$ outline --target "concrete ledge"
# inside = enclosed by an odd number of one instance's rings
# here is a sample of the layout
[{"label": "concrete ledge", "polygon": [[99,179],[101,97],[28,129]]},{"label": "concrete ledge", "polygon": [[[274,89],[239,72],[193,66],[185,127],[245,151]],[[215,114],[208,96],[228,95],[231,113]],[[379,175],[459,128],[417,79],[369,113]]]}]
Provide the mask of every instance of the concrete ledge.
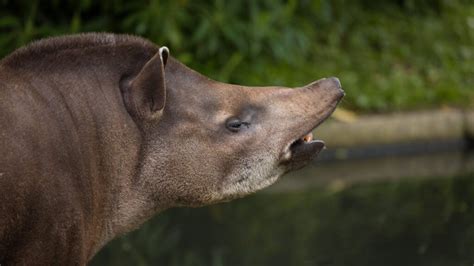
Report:
[{"label": "concrete ledge", "polygon": [[467,136],[468,137],[472,140],[474,140],[474,110],[469,110],[464,113],[465,119],[465,128]]},{"label": "concrete ledge", "polygon": [[366,160],[346,160],[335,162],[317,163],[311,164],[295,172],[292,172],[285,176],[274,185],[263,191],[268,192],[280,192],[297,191],[310,188],[310,187],[327,186],[331,189],[340,190],[350,185],[362,182],[381,182],[393,180],[408,179],[448,178],[455,176],[460,176],[474,173],[474,153],[466,153],[462,151],[455,151],[457,152],[435,153],[413,156],[391,157],[383,157]]},{"label": "concrete ledge", "polygon": [[366,115],[357,117],[354,121],[348,122],[341,122],[334,120],[328,121],[316,129],[314,133],[315,138],[324,140],[329,148],[342,148],[360,146],[374,145],[396,143],[404,143],[434,140],[445,140],[462,139],[467,137],[474,138],[474,110],[465,111],[452,109],[441,110],[425,111],[418,112],[372,115]]}]

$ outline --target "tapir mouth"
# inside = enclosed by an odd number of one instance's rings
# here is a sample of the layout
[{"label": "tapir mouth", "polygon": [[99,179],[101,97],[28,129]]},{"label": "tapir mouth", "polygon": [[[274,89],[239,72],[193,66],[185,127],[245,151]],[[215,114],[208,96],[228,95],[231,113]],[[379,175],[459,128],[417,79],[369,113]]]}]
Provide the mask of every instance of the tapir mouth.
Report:
[{"label": "tapir mouth", "polygon": [[329,109],[323,117],[304,134],[298,137],[289,143],[284,149],[282,163],[288,166],[288,170],[292,170],[300,168],[316,158],[322,150],[326,148],[325,144],[323,140],[315,139],[312,132],[331,115],[336,108],[337,104],[335,104],[333,108]]},{"label": "tapir mouth", "polygon": [[289,149],[293,151],[299,149],[300,146],[302,146],[314,144],[318,144],[318,146],[322,146],[321,149],[318,150],[318,152],[326,147],[324,141],[317,139],[313,139],[313,134],[310,130],[310,132],[292,142]]},{"label": "tapir mouth", "polygon": [[292,142],[287,150],[290,154],[290,160],[292,164],[297,163],[301,163],[312,160],[319,155],[322,150],[325,149],[325,145],[324,141],[318,139],[314,139],[312,131],[315,129],[312,130]]}]

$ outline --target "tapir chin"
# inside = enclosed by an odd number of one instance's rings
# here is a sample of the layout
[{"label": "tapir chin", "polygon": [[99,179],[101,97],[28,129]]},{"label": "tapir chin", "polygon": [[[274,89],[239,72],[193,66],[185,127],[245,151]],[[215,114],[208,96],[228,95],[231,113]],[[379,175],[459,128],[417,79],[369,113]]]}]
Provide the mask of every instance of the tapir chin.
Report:
[{"label": "tapir chin", "polygon": [[41,40],[19,49],[0,61],[0,265],[84,265],[111,239],[134,229],[155,214],[169,208],[181,206],[195,207],[235,199],[267,187],[288,171],[302,167],[317,156],[324,147],[323,141],[313,140],[311,132],[333,112],[344,93],[337,78],[320,79],[301,88],[265,87],[247,87],[216,82],[190,69],[173,58],[166,47],[159,47],[144,39],[125,35],[91,33]]}]

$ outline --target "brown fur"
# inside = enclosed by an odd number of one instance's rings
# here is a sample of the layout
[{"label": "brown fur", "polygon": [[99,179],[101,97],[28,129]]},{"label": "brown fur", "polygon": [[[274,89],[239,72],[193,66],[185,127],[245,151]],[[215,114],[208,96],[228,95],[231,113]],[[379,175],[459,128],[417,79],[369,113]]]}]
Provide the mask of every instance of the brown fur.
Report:
[{"label": "brown fur", "polygon": [[[138,37],[109,34],[85,34],[42,40],[20,49],[0,61],[0,145],[2,153],[0,160],[0,265],[84,265],[108,240],[133,229],[159,211],[176,206],[200,206],[243,196],[269,185],[284,173],[307,163],[321,148],[320,142],[291,150],[289,145],[323,121],[333,110],[343,94],[336,79],[325,79],[296,90],[272,87],[256,89],[213,81],[189,69],[171,57],[167,61],[155,45]],[[225,120],[234,115],[252,122],[243,132],[233,133],[225,128]]]}]

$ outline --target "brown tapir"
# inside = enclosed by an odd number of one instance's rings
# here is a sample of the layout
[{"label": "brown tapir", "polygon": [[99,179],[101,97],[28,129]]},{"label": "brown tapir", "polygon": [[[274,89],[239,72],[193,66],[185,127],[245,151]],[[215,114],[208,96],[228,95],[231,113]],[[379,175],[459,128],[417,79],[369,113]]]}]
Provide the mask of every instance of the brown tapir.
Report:
[{"label": "brown tapir", "polygon": [[135,228],[155,214],[168,208],[180,206],[200,206],[241,197],[270,185],[286,172],[301,167],[314,158],[325,145],[322,141],[312,139],[310,132],[330,115],[344,94],[337,78],[322,79],[300,88],[262,87],[257,88],[226,84],[211,80],[188,68],[170,56],[167,47],[158,47],[143,38],[110,34],[84,34],[38,41],[14,52],[0,62],[0,265],[84,265],[111,239]]}]

